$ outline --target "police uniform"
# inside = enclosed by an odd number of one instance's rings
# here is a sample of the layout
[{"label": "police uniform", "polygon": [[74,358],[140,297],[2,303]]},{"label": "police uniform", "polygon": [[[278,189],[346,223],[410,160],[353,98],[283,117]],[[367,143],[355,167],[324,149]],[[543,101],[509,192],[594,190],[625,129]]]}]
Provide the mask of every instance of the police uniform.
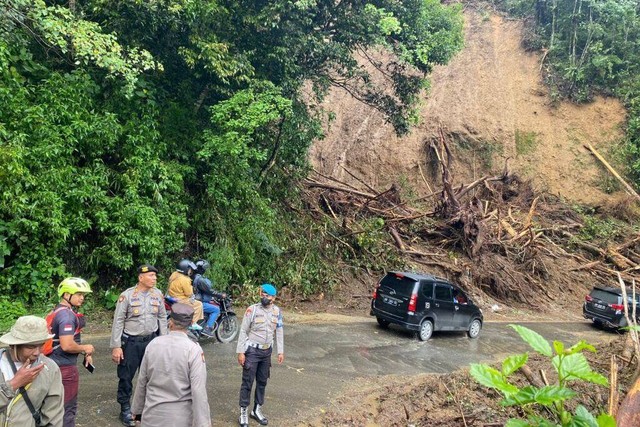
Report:
[{"label": "police uniform", "polygon": [[132,382],[135,374],[141,363],[147,345],[155,336],[167,334],[167,316],[162,292],[154,287],[145,292],[139,290],[136,285],[126,290],[120,295],[115,311],[110,344],[110,348],[122,348],[124,357],[117,367],[117,372],[119,380],[117,395],[117,400],[123,408],[128,409],[133,387]]},{"label": "police uniform", "polygon": [[211,426],[211,416],[207,397],[206,382],[207,375],[204,354],[199,344],[192,342],[185,332],[173,331],[167,335],[159,337],[151,342],[147,348],[141,366],[132,405],[132,413],[141,415],[141,427],[172,426],[205,427]]},{"label": "police uniform", "polygon": [[274,338],[279,355],[284,353],[283,320],[281,309],[274,304],[266,307],[259,303],[251,306],[246,310],[240,330],[236,351],[236,353],[245,353],[245,363],[243,367],[243,371],[239,402],[241,407],[249,407],[250,395],[254,379],[256,382],[254,404],[262,406],[264,402],[265,390],[270,373],[271,360]]}]

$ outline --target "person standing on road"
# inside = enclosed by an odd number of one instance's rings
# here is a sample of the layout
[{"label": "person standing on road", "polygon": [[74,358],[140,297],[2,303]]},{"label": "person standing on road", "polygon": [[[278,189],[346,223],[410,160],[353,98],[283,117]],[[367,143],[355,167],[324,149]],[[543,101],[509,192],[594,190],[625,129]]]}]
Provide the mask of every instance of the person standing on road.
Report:
[{"label": "person standing on road", "polygon": [[60,368],[64,390],[64,427],[74,427],[75,423],[78,404],[79,372],[77,366],[78,354],[84,354],[84,366],[92,364],[92,356],[94,352],[94,346],[90,344],[81,344],[81,332],[85,324],[85,317],[75,311],[84,303],[85,295],[92,292],[89,285],[84,279],[72,277],[63,280],[58,287],[59,303],[47,317],[47,321],[52,316],[50,332],[54,334],[52,352],[48,355]]},{"label": "person standing on road", "polygon": [[63,426],[64,406],[63,398],[64,391],[59,367],[49,358],[41,354],[44,343],[54,336],[49,333],[46,319],[28,315],[18,318],[9,332],[0,337],[0,343],[10,346],[0,350],[0,425],[4,427],[59,427]]},{"label": "person standing on road", "polygon": [[250,401],[250,394],[255,380],[256,384],[254,399],[254,407],[249,416],[256,420],[262,425],[268,425],[268,420],[262,412],[267,381],[270,376],[271,361],[274,339],[277,345],[278,354],[277,359],[280,365],[284,360],[283,316],[280,308],[273,304],[277,293],[275,286],[264,283],[261,287],[261,302],[251,306],[246,310],[239,333],[236,351],[239,364],[243,367],[242,380],[239,399],[240,411],[239,423],[241,427],[248,427],[248,416],[247,412]]},{"label": "person standing on road", "polygon": [[204,354],[199,344],[192,341],[187,335],[187,329],[192,323],[194,310],[191,306],[176,302],[172,307],[169,322],[170,333],[154,340],[148,345],[141,365],[132,407],[134,418],[140,421],[142,427],[172,426],[195,427],[211,427],[211,418],[207,395],[206,384],[207,375]]},{"label": "person standing on road", "polygon": [[120,295],[115,310],[110,345],[112,352],[112,361],[117,364],[117,374],[119,379],[117,395],[117,400],[121,407],[120,419],[125,426],[136,427],[130,409],[130,402],[133,386],[132,382],[136,372],[140,366],[146,348],[150,341],[157,336],[167,334],[167,316],[162,292],[155,288],[158,270],[153,265],[144,264],[138,267],[138,281],[137,285],[126,290]]},{"label": "person standing on road", "polygon": [[187,304],[194,308],[194,317],[193,322],[189,329],[200,332],[203,328],[196,322],[203,319],[203,306],[201,301],[197,301],[194,294],[191,277],[197,268],[194,263],[187,259],[184,259],[179,262],[176,270],[170,275],[167,294],[181,303]]}]

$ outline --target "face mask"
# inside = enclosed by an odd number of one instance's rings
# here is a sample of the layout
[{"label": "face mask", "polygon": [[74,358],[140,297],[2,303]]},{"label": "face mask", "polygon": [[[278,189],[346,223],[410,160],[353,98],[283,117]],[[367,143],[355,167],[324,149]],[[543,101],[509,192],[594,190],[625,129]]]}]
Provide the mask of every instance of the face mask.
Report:
[{"label": "face mask", "polygon": [[266,297],[262,297],[261,300],[261,304],[265,307],[266,307],[271,304],[271,300],[270,299]]}]

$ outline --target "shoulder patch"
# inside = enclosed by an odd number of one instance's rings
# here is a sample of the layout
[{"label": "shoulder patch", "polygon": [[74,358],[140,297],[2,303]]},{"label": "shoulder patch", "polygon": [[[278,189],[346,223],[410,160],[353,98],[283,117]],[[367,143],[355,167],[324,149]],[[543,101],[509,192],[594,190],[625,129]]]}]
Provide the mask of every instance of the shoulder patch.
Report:
[{"label": "shoulder patch", "polygon": [[121,294],[118,300],[118,302],[122,302],[126,299],[125,298],[124,294]]},{"label": "shoulder patch", "polygon": [[251,307],[248,307],[245,313],[245,317],[246,316],[251,314],[253,310],[253,306],[249,306]]},{"label": "shoulder patch", "polygon": [[201,354],[202,362],[205,363],[205,356],[203,351]]}]

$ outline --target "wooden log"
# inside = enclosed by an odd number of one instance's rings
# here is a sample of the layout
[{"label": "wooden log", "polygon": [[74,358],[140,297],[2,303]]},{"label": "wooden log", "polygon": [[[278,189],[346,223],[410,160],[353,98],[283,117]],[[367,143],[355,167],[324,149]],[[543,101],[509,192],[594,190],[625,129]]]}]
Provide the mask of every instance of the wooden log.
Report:
[{"label": "wooden log", "polygon": [[402,240],[402,239],[397,231],[394,227],[389,227],[389,229],[390,233],[399,249],[403,251],[405,250],[405,246]]},{"label": "wooden log", "polygon": [[640,201],[640,196],[613,168],[595,149],[592,145],[588,143],[584,145],[597,159],[601,161],[606,168],[611,172],[614,177],[620,181],[626,190],[631,196],[635,197],[637,201]]},{"label": "wooden log", "polygon": [[628,392],[618,409],[617,416],[617,427],[636,427],[640,426],[640,379],[637,379]]},{"label": "wooden log", "polygon": [[618,406],[618,390],[617,377],[618,367],[615,355],[611,355],[610,374],[610,386],[609,395],[608,410],[608,414],[615,418],[617,412]]},{"label": "wooden log", "polygon": [[371,199],[376,199],[377,195],[366,193],[356,190],[341,187],[312,181],[307,179],[305,184],[310,187],[315,187],[322,188],[339,191],[364,197]]},{"label": "wooden log", "polygon": [[534,376],[534,374],[531,369],[527,365],[523,365],[520,369],[520,370],[525,376],[531,385],[536,386],[534,387],[540,388],[544,387],[544,383],[538,378]]}]

